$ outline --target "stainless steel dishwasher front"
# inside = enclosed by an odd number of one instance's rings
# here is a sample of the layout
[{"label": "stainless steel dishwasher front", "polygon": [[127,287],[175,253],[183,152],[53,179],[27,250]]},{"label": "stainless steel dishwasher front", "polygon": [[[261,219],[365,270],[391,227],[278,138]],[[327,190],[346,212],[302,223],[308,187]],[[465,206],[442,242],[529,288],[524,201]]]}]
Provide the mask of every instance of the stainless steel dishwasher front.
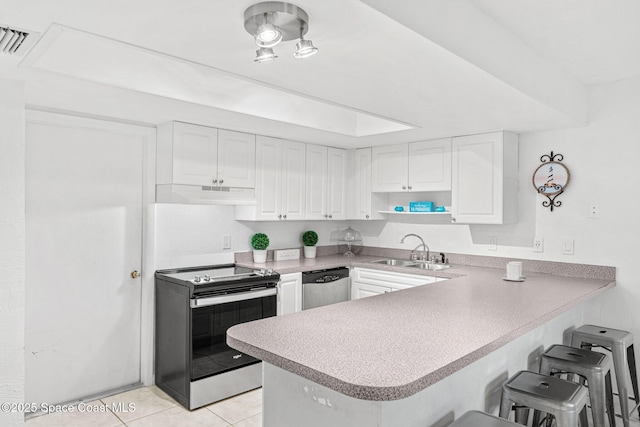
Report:
[{"label": "stainless steel dishwasher front", "polygon": [[317,270],[302,273],[302,309],[304,310],[340,302],[347,301],[350,299],[350,292],[349,269],[345,267],[331,269]]}]

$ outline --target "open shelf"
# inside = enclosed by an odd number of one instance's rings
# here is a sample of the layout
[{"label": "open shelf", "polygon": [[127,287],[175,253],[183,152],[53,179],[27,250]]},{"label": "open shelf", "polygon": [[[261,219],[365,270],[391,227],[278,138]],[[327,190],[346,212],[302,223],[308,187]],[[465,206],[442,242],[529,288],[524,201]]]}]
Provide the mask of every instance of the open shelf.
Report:
[{"label": "open shelf", "polygon": [[451,211],[439,212],[419,212],[399,211],[401,212],[395,211],[377,211],[380,213],[386,214],[407,215],[451,215]]}]

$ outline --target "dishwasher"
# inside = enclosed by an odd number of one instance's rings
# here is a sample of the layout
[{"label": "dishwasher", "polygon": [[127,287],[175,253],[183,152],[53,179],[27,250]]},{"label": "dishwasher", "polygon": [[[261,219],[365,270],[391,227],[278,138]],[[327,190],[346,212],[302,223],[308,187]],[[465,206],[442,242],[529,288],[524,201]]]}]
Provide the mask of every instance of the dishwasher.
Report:
[{"label": "dishwasher", "polygon": [[331,304],[350,300],[350,292],[349,269],[345,267],[321,270],[316,270],[302,273],[302,309],[304,310]]}]

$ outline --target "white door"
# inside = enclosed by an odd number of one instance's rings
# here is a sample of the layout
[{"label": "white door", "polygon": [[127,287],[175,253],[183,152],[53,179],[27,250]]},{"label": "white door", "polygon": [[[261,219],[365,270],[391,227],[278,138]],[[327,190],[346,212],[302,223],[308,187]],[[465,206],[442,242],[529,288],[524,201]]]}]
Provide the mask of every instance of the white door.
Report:
[{"label": "white door", "polygon": [[105,122],[36,113],[28,118],[26,129],[26,370],[25,401],[52,404],[66,402],[141,382],[141,279],[132,277],[132,271],[140,272],[142,265],[142,205],[147,202],[145,152],[154,142],[155,130]]}]

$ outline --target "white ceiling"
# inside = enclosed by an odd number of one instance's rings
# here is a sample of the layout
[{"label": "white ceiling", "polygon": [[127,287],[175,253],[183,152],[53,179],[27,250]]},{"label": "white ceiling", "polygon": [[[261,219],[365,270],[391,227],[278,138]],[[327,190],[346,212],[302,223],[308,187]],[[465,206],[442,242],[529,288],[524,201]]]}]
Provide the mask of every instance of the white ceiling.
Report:
[{"label": "white ceiling", "polygon": [[[294,42],[287,42],[274,48],[280,57],[272,63],[254,64],[255,45],[243,27],[243,11],[254,2],[246,0],[186,0],[180,1],[132,0],[38,0],[0,1],[0,23],[43,33],[54,23],[189,61],[206,71],[236,77],[245,84],[241,91],[234,84],[217,89],[216,99],[130,86],[106,84],[91,67],[81,66],[82,52],[64,58],[69,70],[17,66],[22,58],[0,55],[0,76],[26,80],[27,105],[40,109],[66,111],[149,124],[178,120],[310,142],[346,147],[377,145],[504,129],[517,133],[587,124],[587,93],[585,85],[612,81],[640,75],[640,8],[638,0],[427,0],[406,0],[397,3],[386,0],[295,0],[310,15],[310,29],[307,35],[321,51],[305,61],[292,58]],[[408,124],[414,129],[369,136],[353,137],[328,129],[316,122],[333,116],[320,113],[298,125],[292,124],[292,108],[284,97],[271,110],[231,108],[249,100],[252,86],[256,94],[266,88],[345,110]],[[192,95],[209,90],[182,75],[175,75],[174,87]],[[120,61],[124,76],[135,71],[131,61]],[[302,109],[310,117],[314,111]],[[273,115],[283,113],[280,121]]]}]

